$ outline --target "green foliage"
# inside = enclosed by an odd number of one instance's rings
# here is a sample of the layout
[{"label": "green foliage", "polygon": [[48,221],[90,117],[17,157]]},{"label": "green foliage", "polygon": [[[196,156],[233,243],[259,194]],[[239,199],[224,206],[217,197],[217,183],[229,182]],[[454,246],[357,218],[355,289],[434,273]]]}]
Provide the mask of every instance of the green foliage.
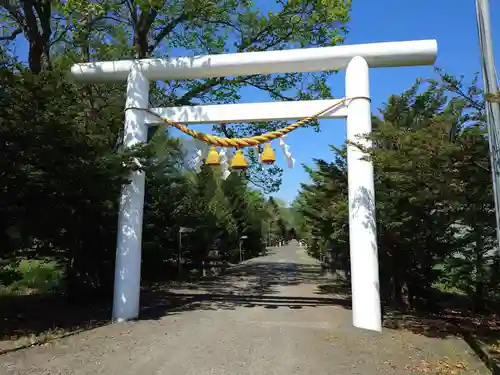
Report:
[{"label": "green foliage", "polygon": [[[311,252],[319,257],[333,248],[334,260],[349,275],[349,247],[346,148],[332,148],[334,161],[315,160],[316,168],[306,168],[313,182],[303,185],[298,199],[289,207],[275,198],[265,199],[262,194],[278,191],[283,171],[278,167],[262,169],[253,150],[249,152],[250,171],[222,180],[216,171],[205,167],[198,175],[184,168],[184,145],[161,127],[149,143],[125,150],[122,146],[124,84],[102,85],[75,85],[65,77],[73,62],[135,58],[274,50],[297,47],[338,45],[344,41],[351,0],[298,0],[275,3],[264,12],[251,1],[221,0],[105,0],[91,1],[71,0],[63,3],[47,1],[32,7],[0,5],[2,36],[0,43],[0,137],[2,141],[0,164],[0,281],[22,289],[62,283],[69,295],[84,299],[84,292],[109,293],[113,275],[119,190],[138,161],[148,175],[143,229],[143,275],[147,282],[176,276],[180,226],[196,229],[183,237],[182,256],[198,269],[205,259],[217,257],[237,262],[240,243],[249,257],[261,253],[264,241],[271,245],[291,237],[291,230],[309,243]],[[495,252],[495,221],[484,119],[484,99],[475,79],[470,85],[439,70],[437,79],[420,81],[400,95],[392,95],[374,119],[373,147],[369,152],[374,163],[379,243],[381,288],[385,300],[413,306],[432,303],[434,286],[460,290],[472,297],[478,309],[497,299],[499,260]],[[181,81],[173,80],[152,83],[150,99],[154,106],[175,106],[202,103],[231,103],[240,101],[248,90],[259,90],[274,100],[331,98],[331,93],[326,82],[333,72],[318,73],[222,77]],[[263,123],[218,125],[212,131],[230,137],[252,136],[284,126],[283,120]],[[14,45],[21,40],[29,47],[27,64],[20,62]],[[50,267],[25,268],[34,259],[50,259]],[[486,98],[496,102],[495,94]]]},{"label": "green foliage", "polygon": [[[159,0],[155,1],[133,0],[118,1],[112,0],[87,1],[73,0],[63,3],[47,2],[41,7],[17,9],[5,5],[0,7],[0,15],[5,35],[11,35],[13,40],[23,38],[29,42],[28,68],[37,74],[44,69],[60,68],[68,69],[72,62],[116,59],[171,56],[182,53],[190,56],[211,53],[261,51],[310,46],[330,46],[342,43],[347,32],[346,24],[349,20],[350,0],[294,1],[273,4],[269,10],[261,10],[251,1],[229,0]],[[242,99],[242,88],[265,92],[271,99],[286,100],[325,98],[332,97],[326,81],[333,72],[319,73],[245,76],[159,82],[154,85],[151,97],[156,106],[174,106],[201,103],[233,103]],[[87,84],[83,89],[82,101],[93,115],[102,115],[103,101],[109,106],[109,95],[115,98],[123,93],[123,85],[110,86],[105,89]],[[233,126],[214,126],[214,132],[232,137],[255,135],[284,126],[283,120],[265,123],[237,124]],[[253,157],[250,182],[267,192],[277,191],[281,182],[281,168],[259,169]],[[51,28],[50,24],[58,24],[58,28]]]},{"label": "green foliage", "polygon": [[[133,169],[142,168],[148,174],[143,229],[143,274],[145,279],[154,280],[175,277],[180,225],[197,229],[193,234],[185,234],[183,256],[197,266],[217,249],[219,256],[234,261],[241,236],[249,237],[243,243],[247,257],[259,254],[271,228],[276,237],[283,236],[287,223],[279,221],[284,211],[274,212],[271,226],[269,204],[261,193],[276,191],[281,183],[281,169],[277,167],[263,169],[256,161],[256,154],[250,155],[251,169],[244,175],[232,175],[224,182],[213,170],[205,168],[197,175],[185,169],[183,144],[160,128],[149,144],[123,149],[123,115],[125,87],[123,83],[105,85],[75,84],[67,79],[68,69],[74,62],[214,53],[254,51],[310,46],[336,45],[344,40],[351,0],[293,1],[274,4],[271,10],[262,11],[250,1],[188,0],[177,1],[109,0],[88,1],[72,0],[64,2],[47,1],[33,6],[0,5],[0,16],[3,36],[0,45],[0,135],[2,142],[0,165],[0,259],[7,264],[23,259],[48,257],[62,269],[63,285],[70,296],[85,300],[85,296],[110,292],[113,279],[119,189]],[[202,103],[231,103],[241,100],[243,88],[264,91],[271,99],[287,100],[331,97],[325,81],[332,72],[318,74],[294,74],[230,77],[151,83],[150,100],[154,106],[175,106]],[[215,133],[233,136],[253,135],[283,126],[282,122],[214,126]],[[28,61],[24,64],[16,54],[17,41],[28,45]],[[12,282],[22,276],[15,271],[2,274]]]},{"label": "green foliage", "polygon": [[3,293],[21,293],[19,294],[31,293],[50,292],[56,290],[60,286],[63,275],[56,262],[37,260],[22,260],[22,261],[9,264],[0,269],[0,295]]},{"label": "green foliage", "polygon": [[[105,0],[91,1],[71,0],[63,3],[47,1],[32,7],[0,6],[2,37],[0,44],[0,137],[2,141],[0,164],[0,282],[15,289],[51,290],[62,284],[69,295],[84,299],[84,292],[109,293],[113,275],[119,190],[131,171],[142,167],[148,175],[144,215],[142,275],[147,282],[176,276],[180,226],[196,229],[182,238],[182,257],[199,269],[203,260],[216,258],[237,261],[240,243],[247,257],[259,254],[265,242],[271,245],[291,237],[291,231],[309,243],[311,252],[320,258],[333,248],[334,261],[349,275],[349,248],[346,147],[332,149],[334,161],[315,160],[315,168],[306,168],[313,182],[303,185],[298,199],[289,207],[275,198],[264,199],[263,194],[279,190],[282,171],[278,166],[262,169],[253,150],[249,151],[250,171],[222,180],[216,170],[204,167],[198,175],[184,168],[185,151],[182,142],[160,127],[149,143],[125,150],[122,146],[124,84],[102,85],[77,85],[67,80],[66,73],[73,62],[135,58],[274,50],[296,47],[327,46],[341,44],[347,32],[351,0],[288,1],[275,3],[264,12],[251,1],[221,0]],[[439,70],[437,79],[419,81],[400,95],[392,95],[374,119],[373,148],[368,152],[374,162],[380,262],[381,290],[385,300],[415,307],[433,302],[434,287],[458,289],[472,297],[478,310],[498,299],[500,261],[495,252],[495,221],[482,91],[476,85],[477,77],[469,84]],[[174,106],[204,103],[233,103],[241,100],[248,89],[261,91],[274,100],[331,98],[331,93],[326,82],[333,72],[319,73],[222,77],[181,81],[173,80],[152,83],[150,99],[154,106]],[[284,121],[214,126],[213,132],[229,137],[251,136],[284,126]],[[21,40],[29,46],[27,64],[20,62],[14,45]],[[50,259],[50,263],[39,264],[35,259]],[[486,100],[498,101],[498,95],[489,95]]]},{"label": "green foliage", "polygon": [[[244,245],[248,257],[259,254],[262,249],[263,224],[261,219],[266,210],[265,200],[261,194],[249,188],[246,176],[233,174],[225,181],[221,180],[218,171],[205,166],[200,174],[194,174],[184,168],[185,153],[179,140],[171,138],[163,127],[159,129],[148,144],[134,149],[121,149],[116,147],[122,122],[117,108],[108,110],[106,119],[86,117],[79,87],[67,81],[58,72],[49,71],[36,74],[26,71],[16,73],[6,70],[2,72],[2,84],[0,133],[5,143],[1,165],[2,188],[0,195],[2,234],[2,258],[7,260],[22,257],[49,257],[62,267],[66,290],[72,295],[86,291],[109,292],[112,283],[119,190],[122,183],[127,183],[127,173],[137,168],[132,159],[137,158],[148,176],[145,210],[143,273],[146,279],[154,280],[176,276],[174,270],[164,266],[177,260],[178,232],[180,226],[197,228],[192,241],[187,239],[184,256],[200,266],[215,246],[221,256],[228,258],[238,246],[239,238],[245,234],[248,238]],[[18,276],[27,281],[14,271],[3,277],[13,283]]]},{"label": "green foliage", "polygon": [[[94,121],[88,121],[79,97],[78,88],[56,72],[41,73],[37,75],[25,71],[17,73],[4,70],[1,75],[3,96],[1,96],[0,135],[5,142],[1,162],[1,173],[2,186],[0,197],[2,233],[2,257],[7,257],[25,249],[34,249],[33,256],[52,255],[58,262],[72,264],[68,269],[82,275],[79,280],[84,284],[105,285],[111,271],[114,249],[114,234],[105,227],[116,223],[117,198],[121,184],[130,170],[130,152],[118,153],[111,151],[116,141],[109,130],[119,126],[120,120],[115,111],[115,120],[98,119]],[[94,258],[103,261],[97,268],[87,263]],[[66,275],[69,283],[75,276],[72,271]],[[12,233],[16,233],[17,241],[12,241]],[[88,260],[82,259],[81,254],[88,256]],[[84,277],[94,281],[83,281]]]},{"label": "green foliage", "polygon": [[[374,131],[370,136],[373,146],[368,152],[375,168],[375,179],[381,291],[385,300],[412,307],[431,306],[434,302],[434,286],[438,284],[449,289],[457,288],[473,298],[476,308],[481,309],[496,297],[497,278],[495,268],[498,260],[495,248],[495,219],[489,167],[488,141],[485,137],[484,104],[475,80],[467,87],[463,81],[438,70],[439,79],[420,81],[401,94],[391,96],[378,115],[373,117]],[[313,253],[320,254],[327,248],[333,249],[335,258],[346,259],[349,255],[348,239],[347,178],[345,149],[334,149],[336,161],[329,163],[317,159],[315,169],[307,169],[313,182],[304,186],[293,207],[302,215],[302,234],[309,239]],[[349,273],[348,264],[344,262],[345,273]]]}]

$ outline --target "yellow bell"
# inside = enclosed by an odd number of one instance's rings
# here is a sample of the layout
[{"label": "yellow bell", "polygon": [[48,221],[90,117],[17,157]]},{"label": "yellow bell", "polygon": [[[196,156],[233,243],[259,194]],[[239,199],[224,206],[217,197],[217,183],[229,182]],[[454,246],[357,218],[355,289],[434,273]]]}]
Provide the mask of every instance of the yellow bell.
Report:
[{"label": "yellow bell", "polygon": [[205,162],[206,165],[215,166],[219,166],[220,164],[220,157],[215,147],[212,146],[209,152]]},{"label": "yellow bell", "polygon": [[232,157],[231,168],[233,169],[244,170],[248,168],[248,163],[244,155],[241,150],[237,150],[233,158]]},{"label": "yellow bell", "polygon": [[268,165],[270,165],[274,163],[275,161],[275,154],[273,148],[272,148],[270,143],[267,143],[265,146],[263,151],[261,155],[261,163]]}]

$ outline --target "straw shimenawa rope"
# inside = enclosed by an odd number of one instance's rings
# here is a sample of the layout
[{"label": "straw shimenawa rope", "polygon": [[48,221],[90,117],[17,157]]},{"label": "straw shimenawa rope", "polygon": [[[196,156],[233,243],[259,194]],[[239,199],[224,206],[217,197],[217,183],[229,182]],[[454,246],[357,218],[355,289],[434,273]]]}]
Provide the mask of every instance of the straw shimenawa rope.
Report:
[{"label": "straw shimenawa rope", "polygon": [[[211,135],[193,130],[182,124],[172,121],[157,114],[146,108],[129,107],[128,109],[140,110],[145,111],[157,117],[166,124],[174,127],[187,135],[214,146],[225,147],[233,147],[240,148],[259,145],[281,137],[290,132],[315,120],[325,113],[345,103],[348,99],[348,98],[344,98],[319,112],[278,130],[251,137],[239,138],[228,138]],[[370,99],[365,97],[359,97],[361,98]],[[349,98],[351,100],[355,98]]]}]

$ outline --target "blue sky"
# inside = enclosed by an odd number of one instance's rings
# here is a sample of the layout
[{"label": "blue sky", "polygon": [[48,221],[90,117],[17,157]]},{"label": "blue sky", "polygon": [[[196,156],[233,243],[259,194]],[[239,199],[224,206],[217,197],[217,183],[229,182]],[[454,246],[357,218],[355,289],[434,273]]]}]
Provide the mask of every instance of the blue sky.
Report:
[{"label": "blue sky", "polygon": [[[438,39],[438,57],[436,65],[452,74],[470,77],[480,70],[474,0],[404,0],[354,0],[351,14],[350,31],[345,44],[350,44],[427,39]],[[301,182],[308,182],[308,176],[300,164],[313,165],[313,159],[330,160],[334,157],[328,145],[341,145],[345,139],[345,120],[323,120],[321,124],[321,132],[318,133],[311,129],[299,129],[287,136],[287,142],[297,163],[294,169],[288,168],[280,152],[277,152],[277,162],[284,167],[283,183],[278,193],[273,194],[288,203],[296,197]],[[433,75],[433,66],[421,67],[387,68],[372,69],[370,73],[372,102],[372,110],[376,111],[392,93],[400,93],[406,89],[419,77],[429,77]],[[496,61],[500,61],[500,46],[497,39],[500,34],[500,1],[491,1],[490,10],[492,20]],[[335,97],[344,97],[344,73],[340,72],[329,80]],[[269,101],[267,95],[246,89],[242,102]],[[26,54],[26,45],[19,43],[17,51],[23,58]],[[268,0],[259,0],[261,4],[269,5]]]},{"label": "blue sky", "polygon": [[[435,65],[453,74],[469,77],[480,70],[474,0],[440,0],[436,1],[424,0],[354,0],[351,16],[350,31],[345,44],[352,44],[423,39],[436,39],[438,43],[438,57]],[[312,166],[314,158],[332,160],[333,156],[328,144],[341,145],[345,139],[345,120],[323,120],[320,133],[316,133],[311,129],[300,129],[290,134],[287,141],[297,162]],[[433,75],[433,67],[373,68],[370,73],[370,84],[372,99],[372,111],[380,108],[390,95],[404,91],[419,77],[429,77]],[[294,199],[301,182],[308,182],[308,174],[300,166],[292,170],[285,167],[283,183],[279,192],[274,195],[288,202]],[[500,1],[490,1],[490,9],[495,51],[496,62],[500,61]],[[344,95],[343,71],[331,80],[334,94],[340,97]]]}]

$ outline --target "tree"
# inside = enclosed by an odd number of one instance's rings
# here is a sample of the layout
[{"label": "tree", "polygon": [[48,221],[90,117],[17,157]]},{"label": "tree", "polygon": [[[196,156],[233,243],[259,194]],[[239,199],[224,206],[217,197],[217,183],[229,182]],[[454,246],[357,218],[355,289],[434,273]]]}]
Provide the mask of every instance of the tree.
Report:
[{"label": "tree", "polygon": [[[195,240],[189,245],[192,259],[203,259],[216,239],[221,241],[222,252],[232,253],[241,234],[248,235],[247,250],[256,255],[261,249],[263,231],[261,219],[266,210],[262,195],[248,186],[252,184],[267,192],[278,189],[281,175],[278,167],[263,170],[257,165],[255,154],[251,151],[248,156],[253,162],[249,173],[222,181],[207,168],[197,176],[182,166],[182,146],[168,135],[161,134],[148,144],[129,149],[122,148],[123,126],[124,84],[104,85],[76,85],[67,80],[67,70],[74,62],[214,53],[259,51],[299,47],[341,44],[346,31],[350,5],[349,0],[315,1],[296,1],[276,4],[270,11],[258,8],[248,1],[188,0],[179,1],[101,0],[90,2],[73,0],[61,3],[48,0],[38,1],[21,1],[17,6],[0,4],[3,33],[1,43],[2,72],[0,129],[4,138],[0,224],[3,258],[23,256],[47,256],[57,259],[65,269],[67,293],[80,296],[83,291],[109,291],[112,280],[119,190],[131,169],[144,168],[148,175],[145,212],[143,267],[156,272],[142,272],[146,276],[171,277],[173,270],[165,270],[162,265],[176,257],[178,225],[199,227]],[[325,81],[332,72],[318,74],[292,74],[214,78],[199,80],[155,82],[150,97],[155,106],[174,106],[201,103],[231,103],[241,99],[245,88],[263,91],[273,99],[288,100],[330,97]],[[214,126],[215,132],[233,137],[258,134],[282,126],[282,122]],[[18,43],[26,43],[28,50],[27,64],[23,64],[24,56],[15,56]],[[132,163],[136,157],[142,166]]]},{"label": "tree", "polygon": [[[116,1],[108,0],[89,2],[74,0],[66,2],[64,6],[54,5],[48,0],[43,2],[25,1],[22,9],[3,5],[2,17],[7,20],[7,30],[10,39],[15,40],[23,36],[30,45],[30,69],[38,73],[44,66],[51,68],[52,54],[56,51],[67,54],[66,64],[70,61],[93,61],[97,59],[137,58],[176,55],[180,50],[189,55],[274,50],[297,47],[322,46],[336,45],[342,42],[347,30],[345,26],[349,18],[350,0],[304,1],[280,2],[269,11],[257,8],[251,1],[191,0],[176,1],[164,0],[153,1],[137,0]],[[176,106],[200,103],[231,103],[242,99],[241,89],[246,87],[265,92],[273,99],[286,100],[308,99],[332,97],[325,81],[332,72],[314,74],[293,74],[226,77],[184,81],[165,81],[154,87],[152,96],[156,106]],[[233,127],[215,126],[213,131],[231,137],[255,135],[284,126],[283,120],[268,123],[239,124]],[[279,167],[263,170],[252,168],[251,182],[267,191],[276,191],[279,186],[281,172]],[[82,93],[93,116],[100,116],[103,97],[96,86],[87,85]],[[48,26],[41,31],[35,27],[37,23]],[[34,27],[28,27],[27,18],[34,22]],[[49,25],[56,23],[61,26],[53,30]],[[63,27],[61,20],[66,20]]]},{"label": "tree", "polygon": [[[112,264],[115,236],[107,227],[116,224],[117,201],[120,185],[126,181],[125,175],[133,168],[129,159],[130,153],[110,153],[109,126],[121,119],[115,115],[106,121],[86,122],[81,103],[77,100],[78,90],[76,86],[67,82],[57,71],[37,74],[24,71],[16,73],[4,69],[1,76],[2,95],[0,129],[4,143],[2,150],[2,193],[0,199],[2,208],[0,221],[3,238],[2,250],[11,252],[28,248],[35,250],[32,256],[54,255],[65,268],[69,289],[78,289],[77,284],[89,284],[93,287],[109,285],[112,279]],[[23,240],[21,244],[13,244],[8,233],[18,233]]]},{"label": "tree", "polygon": [[334,249],[335,262],[340,263],[345,275],[350,275],[348,266],[349,254],[347,224],[348,220],[347,191],[347,169],[345,149],[339,149],[331,147],[336,156],[331,164],[321,160],[315,160],[316,170],[307,167],[306,170],[309,174],[312,181],[310,185],[302,184],[302,190],[293,205],[299,213],[303,214],[303,225],[301,229],[304,236],[310,245],[310,252],[318,257],[328,249]]},{"label": "tree", "polygon": [[[373,120],[375,132],[369,137],[375,146],[368,151],[375,167],[375,177],[381,292],[384,300],[411,307],[433,307],[436,284],[441,283],[461,289],[472,297],[477,308],[484,308],[487,296],[492,297],[489,287],[498,283],[492,273],[498,263],[493,255],[494,216],[487,142],[485,137],[483,107],[475,81],[469,86],[439,70],[439,79],[421,80],[400,95],[393,95]],[[319,252],[326,246],[332,246],[335,252],[347,254],[347,193],[345,159],[345,150],[335,150],[337,163],[316,162],[316,169],[307,169],[313,181],[311,185],[304,185],[296,204],[303,216],[305,231],[313,238],[312,245]]]}]

